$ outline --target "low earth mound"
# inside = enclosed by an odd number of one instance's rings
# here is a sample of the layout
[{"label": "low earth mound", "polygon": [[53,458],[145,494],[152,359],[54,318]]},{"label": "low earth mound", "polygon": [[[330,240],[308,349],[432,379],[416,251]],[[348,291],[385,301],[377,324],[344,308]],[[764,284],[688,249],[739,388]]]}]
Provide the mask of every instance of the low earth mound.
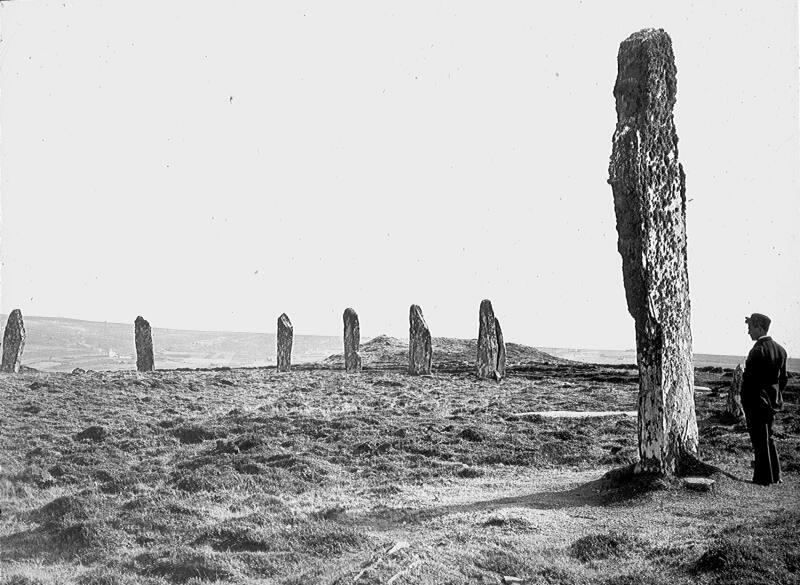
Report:
[{"label": "low earth mound", "polygon": [[[380,335],[359,346],[363,367],[377,369],[405,369],[408,365],[408,342],[388,335]],[[440,337],[434,337],[432,341],[433,351],[432,370],[437,371],[460,371],[474,367],[477,353],[477,339],[459,339]],[[514,343],[506,343],[507,366],[520,366],[542,364],[550,365],[570,363],[569,360],[558,358],[532,347]],[[324,364],[330,366],[344,365],[343,354],[334,354],[324,360]]]}]

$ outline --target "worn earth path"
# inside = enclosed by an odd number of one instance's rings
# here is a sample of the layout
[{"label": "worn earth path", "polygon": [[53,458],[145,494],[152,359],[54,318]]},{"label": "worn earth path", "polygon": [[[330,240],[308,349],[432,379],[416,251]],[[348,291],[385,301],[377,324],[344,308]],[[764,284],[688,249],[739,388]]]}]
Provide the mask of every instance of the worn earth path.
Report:
[{"label": "worn earth path", "polygon": [[[700,545],[727,519],[735,518],[755,524],[768,513],[796,509],[799,487],[796,476],[770,488],[763,488],[741,478],[717,475],[709,493],[694,493],[686,488],[657,490],[649,493],[611,493],[604,477],[613,467],[588,470],[555,470],[547,471],[513,468],[494,470],[491,477],[408,487],[392,497],[383,498],[377,512],[374,499],[366,498],[362,501],[350,490],[355,486],[340,485],[341,493],[325,493],[327,505],[347,505],[353,522],[366,529],[424,546],[441,545],[442,538],[470,531],[476,526],[504,526],[524,529],[525,541],[534,549],[567,546],[579,537],[594,533],[613,531],[639,535],[652,545],[663,546],[678,542],[690,548]],[[320,502],[308,501],[311,507]],[[426,531],[419,531],[422,523]]]}]

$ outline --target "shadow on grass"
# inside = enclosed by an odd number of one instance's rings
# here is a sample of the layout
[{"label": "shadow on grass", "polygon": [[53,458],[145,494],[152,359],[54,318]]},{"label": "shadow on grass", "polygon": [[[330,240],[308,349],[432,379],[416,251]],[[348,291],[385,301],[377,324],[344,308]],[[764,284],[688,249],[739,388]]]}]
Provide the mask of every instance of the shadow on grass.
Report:
[{"label": "shadow on grass", "polygon": [[529,508],[541,510],[556,510],[589,506],[600,507],[632,505],[646,499],[654,493],[683,489],[683,477],[690,476],[713,477],[719,478],[723,476],[735,481],[744,482],[744,480],[695,458],[689,458],[680,465],[676,478],[653,473],[635,473],[633,464],[611,470],[599,478],[566,490],[554,491],[542,491],[525,495],[479,501],[462,504],[418,509],[414,510],[399,508],[380,508],[359,518],[352,519],[357,523],[387,528],[400,524],[417,522],[457,513],[489,511],[507,508]]}]

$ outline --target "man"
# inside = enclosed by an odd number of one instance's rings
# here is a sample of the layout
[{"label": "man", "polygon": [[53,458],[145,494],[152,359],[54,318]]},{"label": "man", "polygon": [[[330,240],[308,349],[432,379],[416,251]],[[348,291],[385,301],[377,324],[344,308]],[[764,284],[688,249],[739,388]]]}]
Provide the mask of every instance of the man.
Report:
[{"label": "man", "polygon": [[750,317],[745,318],[749,336],[756,342],[747,357],[742,383],[741,398],[755,459],[753,482],[764,486],[780,482],[780,464],[773,437],[773,423],[776,411],[781,409],[783,404],[782,393],[787,383],[786,364],[786,351],[767,334],[771,321],[768,316],[754,312]]}]

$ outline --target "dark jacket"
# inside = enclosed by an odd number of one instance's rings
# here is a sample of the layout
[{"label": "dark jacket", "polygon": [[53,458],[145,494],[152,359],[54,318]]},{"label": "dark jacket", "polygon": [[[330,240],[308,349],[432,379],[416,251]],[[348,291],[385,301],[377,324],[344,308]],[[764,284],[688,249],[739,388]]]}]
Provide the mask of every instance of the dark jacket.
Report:
[{"label": "dark jacket", "polygon": [[741,395],[743,408],[754,415],[771,418],[776,410],[781,410],[783,403],[782,393],[787,383],[786,362],[787,356],[786,351],[768,335],[756,341],[747,358],[743,375]]}]

